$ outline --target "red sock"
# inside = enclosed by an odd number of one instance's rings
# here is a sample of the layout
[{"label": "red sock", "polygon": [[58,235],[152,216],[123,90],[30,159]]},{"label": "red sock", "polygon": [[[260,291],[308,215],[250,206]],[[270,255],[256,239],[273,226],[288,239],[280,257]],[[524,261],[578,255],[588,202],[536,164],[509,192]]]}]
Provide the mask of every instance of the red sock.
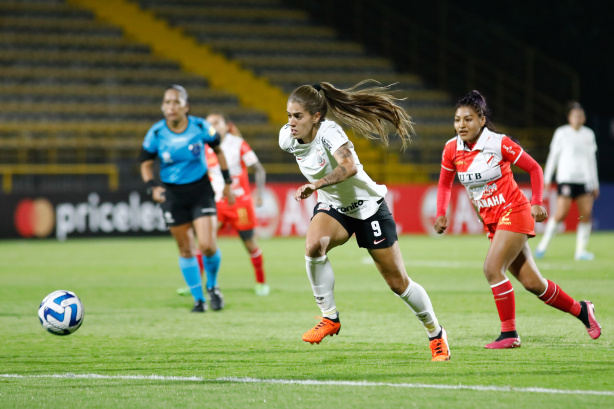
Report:
[{"label": "red sock", "polygon": [[581,306],[579,302],[575,300],[566,293],[555,283],[549,280],[547,280],[548,285],[546,290],[539,298],[547,304],[562,311],[567,312],[577,317],[581,311]]},{"label": "red sock", "polygon": [[198,266],[199,264],[201,279],[203,276],[204,268],[202,252],[201,254],[200,250],[197,250],[195,256],[197,258]]},{"label": "red sock", "polygon": [[254,268],[255,275],[257,283],[265,283],[265,275],[263,267],[263,259],[261,250],[258,248],[250,253],[251,262]]},{"label": "red sock", "polygon": [[512,285],[508,278],[506,280],[491,287],[501,322],[501,332],[505,332],[516,331],[515,318],[515,299]]}]

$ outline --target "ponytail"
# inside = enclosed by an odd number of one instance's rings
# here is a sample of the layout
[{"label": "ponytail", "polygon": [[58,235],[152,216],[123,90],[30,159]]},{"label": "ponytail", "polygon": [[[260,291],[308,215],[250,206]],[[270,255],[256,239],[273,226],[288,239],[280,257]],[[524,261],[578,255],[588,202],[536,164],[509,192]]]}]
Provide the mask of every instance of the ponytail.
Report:
[{"label": "ponytail", "polygon": [[378,83],[372,80],[365,80],[348,89],[340,90],[327,81],[312,85],[304,85],[297,88],[290,95],[289,102],[296,102],[303,106],[313,116],[319,111],[323,122],[329,110],[338,120],[355,130],[359,135],[371,139],[379,139],[388,146],[388,136],[387,123],[391,124],[401,139],[403,148],[411,141],[411,137],[414,132],[412,119],[405,110],[396,103],[401,100],[389,94],[391,86],[374,85],[363,89],[358,89],[368,83]]}]

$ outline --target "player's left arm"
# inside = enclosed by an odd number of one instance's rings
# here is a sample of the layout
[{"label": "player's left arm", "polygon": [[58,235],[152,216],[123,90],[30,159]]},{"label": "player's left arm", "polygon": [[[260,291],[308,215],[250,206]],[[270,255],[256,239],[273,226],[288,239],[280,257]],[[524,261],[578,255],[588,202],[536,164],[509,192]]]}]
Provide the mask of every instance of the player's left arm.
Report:
[{"label": "player's left arm", "polygon": [[235,203],[235,199],[231,189],[232,180],[229,173],[228,165],[227,161],[220,144],[216,144],[218,145],[211,146],[217,156],[220,167],[221,172],[224,177],[225,184],[224,189],[224,195],[227,199],[229,204],[231,205]]},{"label": "player's left arm", "polygon": [[254,176],[256,187],[256,193],[255,202],[256,206],[261,206],[263,199],[263,195],[266,182],[266,172],[262,164],[258,161],[248,167],[254,172]]},{"label": "player's left arm", "polygon": [[541,222],[547,219],[548,214],[543,204],[543,200],[544,178],[541,166],[527,153],[516,143],[509,138],[505,137],[502,143],[502,155],[503,159],[514,164],[528,173],[530,177],[532,191],[531,204],[531,213],[536,222]]},{"label": "player's left arm", "polygon": [[247,142],[243,139],[240,150],[241,159],[245,166],[254,172],[254,175],[256,187],[256,191],[255,202],[256,206],[261,206],[262,203],[266,180],[266,171],[256,155]]},{"label": "player's left arm", "polygon": [[317,190],[322,188],[340,183],[348,179],[357,174],[358,170],[348,141],[335,151],[333,155],[337,162],[337,166],[327,175],[313,183],[309,183],[302,186],[297,190],[294,196],[296,200],[306,199]]}]

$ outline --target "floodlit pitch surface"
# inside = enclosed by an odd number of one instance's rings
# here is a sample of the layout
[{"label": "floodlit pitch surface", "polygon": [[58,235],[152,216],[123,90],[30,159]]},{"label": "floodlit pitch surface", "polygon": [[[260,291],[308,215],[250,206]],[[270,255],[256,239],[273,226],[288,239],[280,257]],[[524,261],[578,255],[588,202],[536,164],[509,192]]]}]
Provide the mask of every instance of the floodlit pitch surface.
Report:
[{"label": "floodlit pitch surface", "polygon": [[[483,236],[451,237],[404,236],[400,242],[409,275],[428,290],[439,319],[448,331],[452,352],[452,361],[431,363],[426,334],[409,309],[391,293],[369,259],[366,251],[357,248],[353,240],[329,254],[336,273],[336,299],[342,321],[341,335],[326,338],[319,346],[301,342],[301,334],[315,324],[318,313],[305,272],[302,238],[261,240],[271,293],[268,297],[255,296],[252,267],[238,237],[220,239],[223,259],[219,282],[227,301],[224,311],[190,314],[191,298],[175,295],[183,283],[179,270],[176,247],[170,238],[0,242],[0,408],[70,407],[295,408],[325,407],[356,408],[426,407],[431,408],[609,408],[614,407],[614,354],[611,330],[614,326],[614,234],[593,234],[589,247],[597,255],[594,262],[573,262],[575,235],[557,235],[545,259],[537,262],[543,274],[576,298],[593,300],[604,332],[599,340],[591,340],[579,320],[546,306],[512,279],[516,295],[518,328],[523,344],[519,350],[487,351],[483,346],[498,336],[499,322],[492,296],[481,269],[489,241]],[[86,314],[82,327],[71,336],[59,337],[45,332],[37,320],[37,307],[45,295],[58,288],[74,291],[82,300]]]}]

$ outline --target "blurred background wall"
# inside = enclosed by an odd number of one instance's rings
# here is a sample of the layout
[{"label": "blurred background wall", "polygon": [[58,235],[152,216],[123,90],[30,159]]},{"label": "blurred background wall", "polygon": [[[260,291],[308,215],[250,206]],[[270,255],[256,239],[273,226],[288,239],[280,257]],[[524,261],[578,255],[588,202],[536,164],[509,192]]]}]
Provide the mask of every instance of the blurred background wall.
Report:
[{"label": "blurred background wall", "polygon": [[[129,192],[142,192],[137,156],[146,130],[161,118],[160,105],[163,89],[174,82],[189,89],[192,115],[203,116],[212,111],[223,111],[238,127],[266,167],[270,182],[302,182],[293,158],[278,148],[277,134],[285,119],[285,98],[297,86],[326,80],[344,88],[368,77],[393,86],[416,123],[417,134],[406,152],[393,140],[388,148],[368,140],[354,139],[360,158],[369,174],[379,182],[400,186],[436,184],[439,172],[439,161],[444,142],[455,134],[452,125],[455,101],[470,89],[478,89],[488,97],[497,127],[517,139],[543,166],[554,129],[565,122],[565,106],[569,100],[578,100],[586,107],[587,125],[595,131],[599,148],[599,168],[601,183],[614,183],[614,171],[609,158],[614,154],[614,106],[611,76],[613,28],[608,19],[614,10],[611,2],[588,3],[575,0],[501,3],[497,2],[404,1],[210,0],[107,0],[0,0],[0,164],[2,213],[10,219],[21,199],[49,195],[100,195],[122,193],[127,203]],[[518,171],[519,182],[528,182],[526,175]],[[607,195],[596,203],[608,203]]]}]

